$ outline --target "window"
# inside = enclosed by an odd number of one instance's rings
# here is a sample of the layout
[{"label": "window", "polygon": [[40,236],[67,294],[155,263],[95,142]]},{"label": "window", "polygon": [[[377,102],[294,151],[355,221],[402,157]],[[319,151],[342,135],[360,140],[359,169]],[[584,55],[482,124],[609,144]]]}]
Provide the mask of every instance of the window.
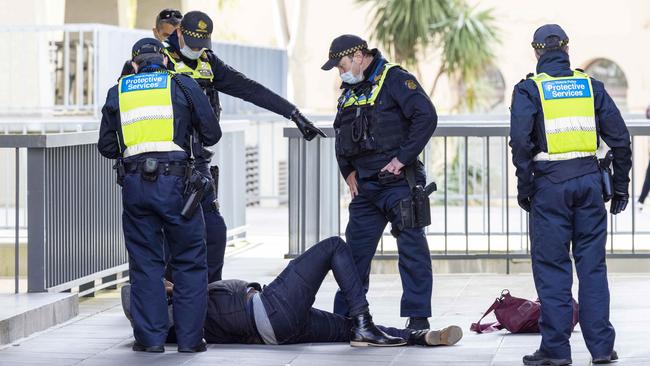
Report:
[{"label": "window", "polygon": [[620,109],[623,111],[627,111],[627,95],[628,83],[624,72],[616,63],[608,59],[602,58],[598,58],[593,61],[585,68],[585,72],[594,78],[603,82],[607,91]]}]

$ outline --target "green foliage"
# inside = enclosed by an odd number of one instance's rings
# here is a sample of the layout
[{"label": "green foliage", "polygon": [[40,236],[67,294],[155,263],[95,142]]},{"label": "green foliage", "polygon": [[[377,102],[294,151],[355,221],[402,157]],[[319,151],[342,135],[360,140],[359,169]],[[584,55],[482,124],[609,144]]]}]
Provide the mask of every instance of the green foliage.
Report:
[{"label": "green foliage", "polygon": [[431,24],[445,21],[452,13],[452,8],[455,2],[448,0],[357,0],[363,4],[372,3],[371,23],[372,35],[373,40],[377,41],[392,57],[397,62],[409,66],[416,66],[418,51],[431,43],[434,39],[435,34],[431,32]]},{"label": "green foliage", "polygon": [[472,110],[481,103],[478,92],[480,75],[491,63],[494,57],[494,46],[498,41],[498,31],[492,9],[481,10],[476,7],[470,7],[464,0],[356,0],[363,4],[372,3],[371,24],[372,36],[392,57],[395,61],[409,67],[417,66],[419,51],[431,46],[439,47],[441,65],[434,80],[429,94],[433,95],[441,75],[447,76],[451,84],[456,85],[459,92],[467,92],[464,97],[459,96],[455,109],[465,109]]}]

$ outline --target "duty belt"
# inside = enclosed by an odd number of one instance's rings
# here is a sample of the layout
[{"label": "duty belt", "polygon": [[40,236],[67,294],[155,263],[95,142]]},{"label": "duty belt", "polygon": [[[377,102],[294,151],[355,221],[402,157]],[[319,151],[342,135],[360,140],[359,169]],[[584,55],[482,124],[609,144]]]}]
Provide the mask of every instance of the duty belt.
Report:
[{"label": "duty belt", "polygon": [[[169,175],[181,177],[185,177],[187,173],[188,162],[160,162],[157,171],[157,175]],[[125,163],[125,170],[127,174],[142,173],[144,169],[144,162],[138,162],[136,163]]]}]

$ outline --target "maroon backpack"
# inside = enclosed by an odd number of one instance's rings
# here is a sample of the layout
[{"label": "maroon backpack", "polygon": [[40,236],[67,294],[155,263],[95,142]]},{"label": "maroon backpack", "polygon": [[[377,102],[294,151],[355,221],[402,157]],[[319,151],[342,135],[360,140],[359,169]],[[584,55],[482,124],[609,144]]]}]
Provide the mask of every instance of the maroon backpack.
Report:
[{"label": "maroon backpack", "polygon": [[[528,300],[511,296],[509,290],[505,289],[501,294],[479,320],[478,322],[471,325],[470,330],[479,333],[486,333],[500,330],[505,328],[512,333],[539,333],[539,328],[538,323],[541,313],[539,300],[533,301]],[[578,322],[579,317],[578,308],[578,304],[573,298],[573,328]],[[489,324],[481,324],[481,320],[494,311],[497,321]]]}]

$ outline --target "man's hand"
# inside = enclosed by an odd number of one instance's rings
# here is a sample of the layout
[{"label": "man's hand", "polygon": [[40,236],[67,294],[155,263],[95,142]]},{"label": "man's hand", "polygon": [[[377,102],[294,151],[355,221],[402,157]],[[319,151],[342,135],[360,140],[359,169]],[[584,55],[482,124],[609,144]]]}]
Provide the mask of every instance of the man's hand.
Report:
[{"label": "man's hand", "polygon": [[305,140],[309,141],[318,135],[325,137],[327,136],[310,121],[296,108],[291,114],[290,118],[296,125],[299,129],[303,136]]},{"label": "man's hand", "polygon": [[610,214],[616,215],[625,210],[629,200],[629,194],[620,192],[615,192],[611,200],[610,209]]},{"label": "man's hand", "polygon": [[531,208],[531,199],[528,197],[521,197],[523,198],[518,198],[518,203],[521,208],[525,211],[528,212],[530,212]]},{"label": "man's hand", "polygon": [[352,198],[356,197],[358,194],[358,188],[356,176],[356,171],[352,171],[345,179],[350,191]]},{"label": "man's hand", "polygon": [[399,161],[395,156],[381,171],[387,171],[396,175],[399,175],[401,170],[404,166],[404,164]]}]

